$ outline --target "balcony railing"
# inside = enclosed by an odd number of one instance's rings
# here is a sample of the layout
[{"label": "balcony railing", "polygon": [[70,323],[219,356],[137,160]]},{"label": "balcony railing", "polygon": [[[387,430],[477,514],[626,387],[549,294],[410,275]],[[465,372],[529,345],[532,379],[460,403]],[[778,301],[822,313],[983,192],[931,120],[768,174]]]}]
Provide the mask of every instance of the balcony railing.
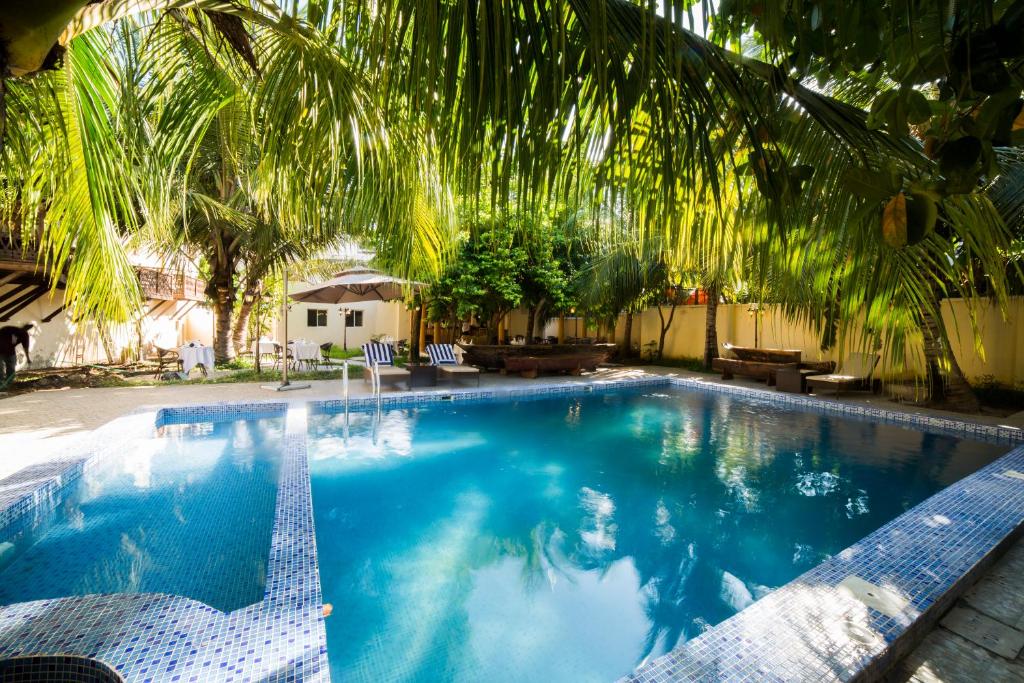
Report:
[{"label": "balcony railing", "polygon": [[148,299],[201,301],[205,299],[205,285],[201,280],[178,273],[170,273],[159,269],[140,266],[136,266],[140,284],[144,297]]}]

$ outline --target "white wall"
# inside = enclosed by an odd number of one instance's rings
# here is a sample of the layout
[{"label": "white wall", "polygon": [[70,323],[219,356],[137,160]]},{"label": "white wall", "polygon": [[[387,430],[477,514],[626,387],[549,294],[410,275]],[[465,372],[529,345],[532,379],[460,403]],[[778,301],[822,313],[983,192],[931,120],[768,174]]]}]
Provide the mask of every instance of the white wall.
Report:
[{"label": "white wall", "polygon": [[[335,304],[312,304],[292,302],[289,308],[288,319],[288,338],[293,339],[303,339],[320,344],[331,342],[341,347],[346,336],[343,324],[344,318],[341,312],[342,306]],[[361,303],[345,304],[345,308],[363,312],[363,327],[350,327],[347,331],[347,345],[350,350],[370,341],[373,335],[390,335],[396,340],[409,339],[410,315],[401,302],[365,302]],[[307,313],[310,309],[327,310],[327,327],[309,327]],[[278,319],[275,324],[275,339],[279,341],[284,338],[282,322]],[[295,289],[299,289],[301,285],[296,284]]]},{"label": "white wall", "polygon": [[[35,324],[30,345],[33,367],[73,366],[76,362],[88,363],[106,363],[107,358],[95,324],[91,321],[74,322],[66,311],[58,314],[50,321],[45,323],[41,320],[48,316],[64,302],[60,292],[53,298],[45,294],[20,311],[8,321],[0,322],[0,326],[19,325],[30,322]],[[143,347],[148,355],[151,345],[173,347],[193,339],[200,339],[208,344],[212,338],[212,312],[201,306],[195,306],[179,320],[172,320],[189,302],[180,301],[162,305],[154,315],[144,319],[141,327]],[[133,324],[111,326],[110,333],[115,362],[120,361],[124,352],[137,348],[139,336],[138,330]],[[0,287],[0,299],[13,288],[9,286]]]}]

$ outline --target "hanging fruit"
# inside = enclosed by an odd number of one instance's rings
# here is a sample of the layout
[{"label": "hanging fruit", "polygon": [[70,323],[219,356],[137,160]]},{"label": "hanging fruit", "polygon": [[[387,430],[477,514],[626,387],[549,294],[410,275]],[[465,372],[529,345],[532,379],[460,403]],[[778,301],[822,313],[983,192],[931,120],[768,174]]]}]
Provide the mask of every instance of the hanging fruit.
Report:
[{"label": "hanging fruit", "polygon": [[925,239],[934,229],[938,216],[938,204],[927,194],[911,192],[906,198],[906,237],[908,245],[914,245]]},{"label": "hanging fruit", "polygon": [[934,229],[938,216],[938,206],[934,199],[927,194],[919,192],[899,192],[886,203],[882,217],[882,231],[883,241],[889,246],[896,249],[917,244],[926,238]]},{"label": "hanging fruit", "polygon": [[907,207],[906,198],[903,192],[899,192],[885,204],[882,219],[882,232],[883,240],[889,247],[900,248],[907,244]]}]

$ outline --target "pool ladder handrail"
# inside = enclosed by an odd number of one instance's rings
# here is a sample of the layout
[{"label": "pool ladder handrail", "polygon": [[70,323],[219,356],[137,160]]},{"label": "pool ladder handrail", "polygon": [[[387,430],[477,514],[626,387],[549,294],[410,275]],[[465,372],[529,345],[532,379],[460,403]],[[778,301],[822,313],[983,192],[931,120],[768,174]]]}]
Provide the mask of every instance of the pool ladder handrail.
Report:
[{"label": "pool ladder handrail", "polygon": [[371,386],[376,398],[377,415],[379,418],[381,411],[381,385],[379,371],[380,363],[374,359],[373,364],[373,368]]},{"label": "pool ladder handrail", "polygon": [[[382,406],[381,393],[381,387],[379,371],[379,361],[373,361],[372,366],[367,367],[371,374],[371,388],[372,396],[376,398],[377,415],[380,415]],[[343,399],[347,424],[349,409],[349,359],[343,359]]]}]

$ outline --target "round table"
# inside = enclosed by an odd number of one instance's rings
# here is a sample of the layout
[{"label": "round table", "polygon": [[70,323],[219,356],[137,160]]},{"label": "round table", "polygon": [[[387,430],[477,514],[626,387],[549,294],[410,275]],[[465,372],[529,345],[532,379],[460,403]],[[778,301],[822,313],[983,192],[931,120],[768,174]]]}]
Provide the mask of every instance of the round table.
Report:
[{"label": "round table", "polygon": [[195,366],[202,366],[205,372],[214,369],[214,355],[212,347],[199,345],[186,345],[179,348],[179,355],[184,373],[188,375]]},{"label": "round table", "polygon": [[315,367],[319,362],[321,356],[319,344],[311,342],[293,342],[288,345],[293,359],[296,364],[306,364]]}]

